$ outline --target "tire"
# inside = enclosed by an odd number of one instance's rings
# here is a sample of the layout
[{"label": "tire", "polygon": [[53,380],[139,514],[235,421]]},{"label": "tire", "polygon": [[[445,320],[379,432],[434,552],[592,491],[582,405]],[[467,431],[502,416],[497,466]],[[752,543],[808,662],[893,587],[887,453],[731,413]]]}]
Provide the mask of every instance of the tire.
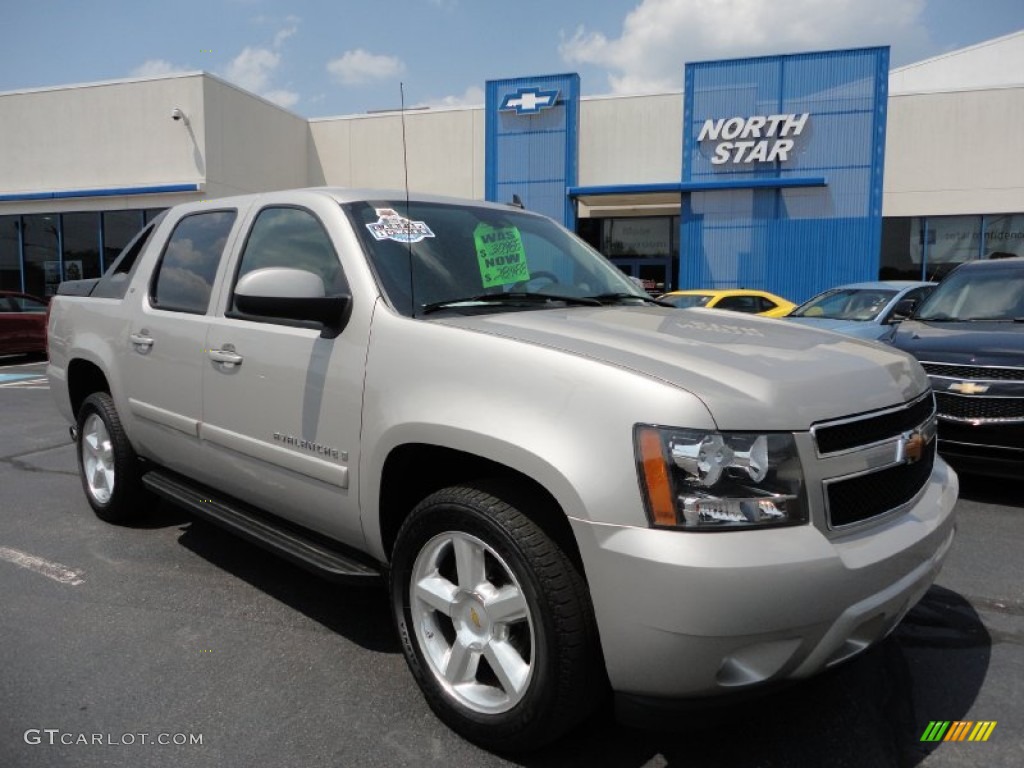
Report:
[{"label": "tire", "polygon": [[517,495],[511,487],[480,485],[445,488],[422,500],[402,525],[394,546],[390,586],[393,612],[406,660],[430,707],[453,730],[480,746],[502,752],[525,752],[549,742],[586,717],[599,702],[606,685],[587,585],[570,559],[540,528],[520,511],[537,500]]},{"label": "tire", "polygon": [[139,516],[143,493],[139,461],[125,433],[110,394],[97,392],[89,395],[83,402],[78,412],[76,449],[80,476],[87,500],[97,516],[102,520],[113,523],[125,523]]}]

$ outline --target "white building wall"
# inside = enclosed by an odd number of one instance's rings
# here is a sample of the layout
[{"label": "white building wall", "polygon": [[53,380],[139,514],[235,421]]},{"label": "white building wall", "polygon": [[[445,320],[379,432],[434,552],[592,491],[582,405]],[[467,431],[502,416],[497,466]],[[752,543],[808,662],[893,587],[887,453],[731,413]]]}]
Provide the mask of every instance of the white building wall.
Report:
[{"label": "white building wall", "polygon": [[310,122],[310,183],[359,188],[404,189],[406,180],[405,157],[408,162],[408,183],[410,190],[478,199],[484,197],[484,112],[482,108],[410,111],[405,113],[405,136],[406,150],[403,154],[402,117],[397,112],[315,120]]},{"label": "white building wall", "polygon": [[946,91],[969,88],[988,88],[1000,85],[1019,85],[1024,75],[1024,29],[1013,33],[891,70],[889,78],[890,94],[932,91]]},{"label": "white building wall", "polygon": [[1024,212],[1024,95],[1024,85],[1008,88],[890,96],[889,103],[884,188],[883,215],[887,217]]},{"label": "white building wall", "polygon": [[580,186],[596,186],[600,185],[677,182],[681,179],[683,103],[682,93],[643,96],[594,98],[581,100],[579,139],[579,171],[578,182]]},{"label": "white building wall", "polygon": [[[0,194],[36,193],[203,182],[206,176],[198,159],[205,154],[203,127],[203,77],[198,74],[7,93],[0,96]],[[25,213],[45,211],[96,210],[168,205],[183,200],[196,198],[195,194],[53,199],[2,204],[2,213]],[[169,115],[176,105],[192,118],[191,132],[181,121],[173,121]]]},{"label": "white building wall", "polygon": [[204,98],[205,128],[207,153],[196,161],[205,165],[206,196],[211,198],[237,194],[303,187],[307,186],[308,124],[306,120],[247,92],[208,75],[205,79]]}]

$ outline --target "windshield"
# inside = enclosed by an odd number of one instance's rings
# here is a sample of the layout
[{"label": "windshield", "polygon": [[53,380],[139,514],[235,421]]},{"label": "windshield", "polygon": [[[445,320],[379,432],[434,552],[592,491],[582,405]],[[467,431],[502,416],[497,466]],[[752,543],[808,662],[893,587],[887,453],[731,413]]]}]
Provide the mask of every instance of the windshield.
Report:
[{"label": "windshield", "polygon": [[675,307],[682,308],[703,307],[711,300],[712,296],[705,294],[692,294],[676,295],[668,294],[659,298],[664,301],[669,303]]},{"label": "windshield", "polygon": [[850,288],[828,291],[813,298],[790,313],[789,317],[800,317],[860,321],[870,321],[876,318],[897,293],[897,291],[879,288]]},{"label": "windshield", "polygon": [[511,209],[442,203],[392,200],[345,204],[345,209],[359,235],[385,293],[396,310],[410,317],[433,311],[487,312],[598,304],[610,300],[632,303],[650,302],[650,296],[597,252],[548,218]]},{"label": "windshield", "polygon": [[1024,318],[1024,269],[958,269],[942,282],[922,305],[914,318],[926,321],[1010,321]]}]

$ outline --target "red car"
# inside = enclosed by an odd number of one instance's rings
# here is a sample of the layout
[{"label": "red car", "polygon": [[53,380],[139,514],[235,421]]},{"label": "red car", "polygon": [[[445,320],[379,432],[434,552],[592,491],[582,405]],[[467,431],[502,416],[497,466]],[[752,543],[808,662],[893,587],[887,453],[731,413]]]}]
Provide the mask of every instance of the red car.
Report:
[{"label": "red car", "polygon": [[30,353],[47,353],[47,303],[40,298],[20,293],[0,291],[0,355]]}]

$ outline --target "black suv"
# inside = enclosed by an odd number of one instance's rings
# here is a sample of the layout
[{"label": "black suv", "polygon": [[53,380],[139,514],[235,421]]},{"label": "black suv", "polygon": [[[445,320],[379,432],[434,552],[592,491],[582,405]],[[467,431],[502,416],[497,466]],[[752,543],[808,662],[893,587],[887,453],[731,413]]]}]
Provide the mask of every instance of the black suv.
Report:
[{"label": "black suv", "polygon": [[907,321],[896,329],[890,343],[916,356],[929,375],[935,394],[939,420],[939,450],[949,462],[962,471],[1016,478],[1024,477],[1024,258],[972,261],[955,268]]}]

